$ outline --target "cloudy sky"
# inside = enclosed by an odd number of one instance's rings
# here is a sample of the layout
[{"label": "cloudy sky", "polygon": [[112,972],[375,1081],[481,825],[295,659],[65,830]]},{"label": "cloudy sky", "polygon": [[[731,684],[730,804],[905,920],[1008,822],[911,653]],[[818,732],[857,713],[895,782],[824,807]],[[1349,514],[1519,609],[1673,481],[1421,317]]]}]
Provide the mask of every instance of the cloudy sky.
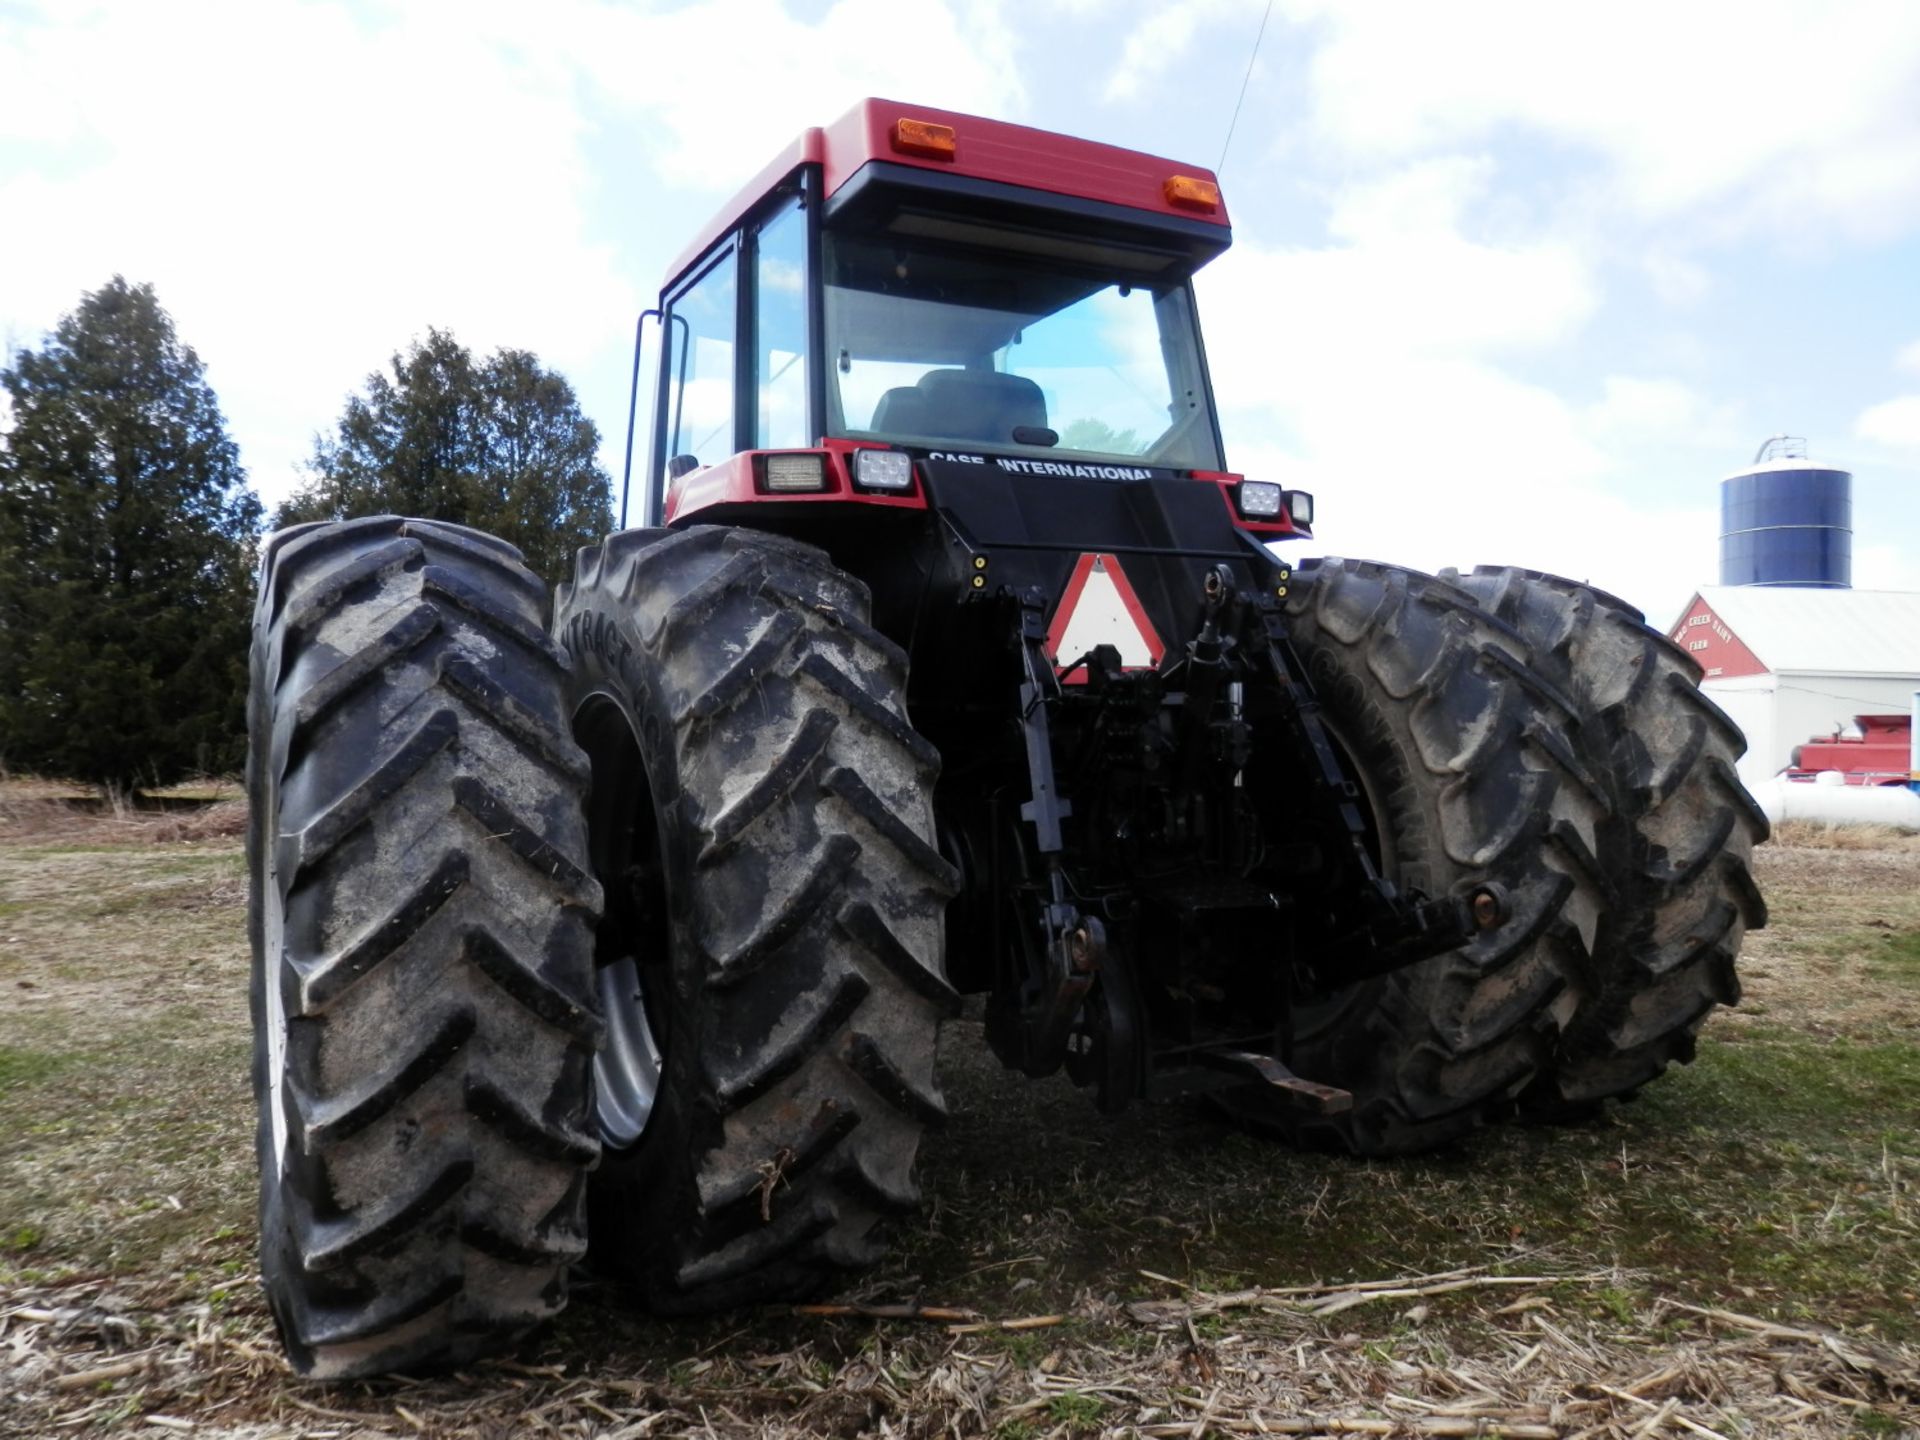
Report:
[{"label": "cloudy sky", "polygon": [[[1233,468],[1317,492],[1321,549],[1421,565],[1518,563],[1592,579],[1669,620],[1695,584],[1716,579],[1717,481],[1776,431],[1809,436],[1814,456],[1855,471],[1856,583],[1920,590],[1920,6],[1905,0],[1547,5],[1525,0],[1382,3],[1276,0],[1222,173],[1237,243],[1198,283]],[[207,365],[256,486],[273,501],[364,375],[432,324],[478,349],[525,346],[571,376],[618,472],[633,321],[698,223],[796,132],[872,93],[1014,120],[1216,165],[1266,1],[727,0],[653,5],[591,0],[335,3],[331,0],[0,0],[0,341],[24,347],[114,272],[151,282]]]}]

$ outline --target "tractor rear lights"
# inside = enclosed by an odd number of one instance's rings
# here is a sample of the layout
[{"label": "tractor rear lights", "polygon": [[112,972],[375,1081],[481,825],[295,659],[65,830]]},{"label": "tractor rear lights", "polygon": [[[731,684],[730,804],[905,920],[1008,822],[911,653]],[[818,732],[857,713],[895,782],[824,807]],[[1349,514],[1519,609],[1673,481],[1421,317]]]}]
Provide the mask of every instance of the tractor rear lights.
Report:
[{"label": "tractor rear lights", "polygon": [[892,146],[897,152],[952,162],[956,156],[956,136],[953,127],[939,123],[902,117],[894,122],[891,138]]},{"label": "tractor rear lights", "polygon": [[1163,195],[1169,205],[1210,214],[1218,211],[1221,203],[1221,195],[1218,185],[1213,181],[1193,176],[1176,175],[1166,178],[1163,187]]},{"label": "tractor rear lights", "polygon": [[826,456],[816,452],[766,454],[761,457],[761,481],[767,491],[779,493],[809,492],[826,490],[828,483]]},{"label": "tractor rear lights", "polygon": [[1244,481],[1238,486],[1240,510],[1243,516],[1256,519],[1276,519],[1281,515],[1283,506],[1283,492],[1280,486],[1271,482]]},{"label": "tractor rear lights", "polygon": [[912,457],[905,451],[881,449],[860,449],[853,454],[853,471],[855,483],[864,490],[903,491],[912,486]]},{"label": "tractor rear lights", "polygon": [[1294,524],[1303,528],[1311,528],[1314,516],[1314,498],[1311,493],[1302,491],[1286,491],[1283,498],[1288,516]]}]

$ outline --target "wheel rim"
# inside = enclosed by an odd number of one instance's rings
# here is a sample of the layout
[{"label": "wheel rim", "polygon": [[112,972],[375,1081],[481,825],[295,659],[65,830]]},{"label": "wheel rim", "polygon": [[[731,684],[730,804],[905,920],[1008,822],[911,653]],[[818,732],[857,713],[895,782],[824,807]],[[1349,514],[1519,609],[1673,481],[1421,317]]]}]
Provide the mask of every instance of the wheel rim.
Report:
[{"label": "wheel rim", "polygon": [[604,1143],[620,1149],[639,1140],[652,1114],[664,1060],[648,1019],[638,965],[631,956],[600,967],[595,978],[606,1027],[605,1039],[593,1062],[595,1123]]},{"label": "wheel rim", "polygon": [[607,904],[599,930],[595,985],[606,1036],[592,1063],[594,1127],[605,1147],[622,1150],[639,1143],[655,1112],[671,1034],[666,958],[670,945],[660,839],[651,787],[625,704],[606,693],[592,695],[576,713],[573,729],[593,768],[587,811],[589,852]]}]

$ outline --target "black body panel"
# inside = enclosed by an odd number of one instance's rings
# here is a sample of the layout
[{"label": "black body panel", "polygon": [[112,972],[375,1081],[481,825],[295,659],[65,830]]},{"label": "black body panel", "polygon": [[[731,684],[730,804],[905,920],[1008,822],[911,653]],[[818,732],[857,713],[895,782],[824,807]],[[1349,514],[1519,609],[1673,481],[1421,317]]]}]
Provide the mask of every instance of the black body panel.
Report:
[{"label": "black body panel", "polygon": [[981,645],[1005,649],[1005,624],[981,626],[980,602],[1040,591],[1050,621],[1081,555],[1096,552],[1115,556],[1169,654],[1177,651],[1199,626],[1204,572],[1223,561],[1233,565],[1242,585],[1262,589],[1277,561],[1236,527],[1217,487],[1164,470],[1060,461],[1052,467],[1064,471],[1109,470],[1148,476],[1142,479],[1101,479],[1068,474],[1014,473],[1009,466],[1038,470],[1052,463],[1026,460],[974,463],[929,458],[919,465],[931,500],[942,521],[945,554],[928,567],[928,585],[913,628],[916,698],[946,688],[941,680],[922,686],[925,667],[943,676],[949,666],[932,656],[968,657]]}]

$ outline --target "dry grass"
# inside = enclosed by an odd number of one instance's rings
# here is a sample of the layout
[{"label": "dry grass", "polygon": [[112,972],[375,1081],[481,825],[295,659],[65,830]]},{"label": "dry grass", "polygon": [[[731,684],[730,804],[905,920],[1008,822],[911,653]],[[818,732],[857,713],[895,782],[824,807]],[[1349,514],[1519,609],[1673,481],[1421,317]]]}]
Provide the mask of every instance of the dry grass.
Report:
[{"label": "dry grass", "polygon": [[1920,834],[1887,825],[1841,825],[1828,822],[1788,819],[1775,827],[1772,842],[1776,849],[1816,849],[1887,854],[1920,854]]},{"label": "dry grass", "polygon": [[258,1294],[253,1256],[242,864],[233,838],[156,833],[182,814],[77,814],[0,786],[0,1434],[286,1436],[996,1436],[1342,1434],[1566,1436],[1920,1434],[1920,846],[1895,841],[1858,849],[1791,832],[1761,855],[1777,922],[1752,948],[1748,1005],[1714,1021],[1697,1062],[1592,1124],[1561,1131],[1505,1129],[1452,1153],[1392,1164],[1290,1154],[1236,1133],[1200,1107],[1158,1107],[1105,1120],[1064,1083],[1028,1083],[995,1067],[972,1020],[957,1024],[945,1049],[954,1123],[927,1146],[928,1212],[905,1228],[895,1261],[844,1303],[887,1315],[766,1312],[667,1324],[632,1311],[618,1290],[584,1281],[567,1316],[514,1357],[459,1376],[322,1387],[287,1376]]},{"label": "dry grass", "polygon": [[0,770],[0,845],[47,845],[65,842],[101,846],[231,839],[244,835],[246,809],[241,785],[228,778],[204,778],[154,791],[131,794],[59,781],[10,777]]}]

